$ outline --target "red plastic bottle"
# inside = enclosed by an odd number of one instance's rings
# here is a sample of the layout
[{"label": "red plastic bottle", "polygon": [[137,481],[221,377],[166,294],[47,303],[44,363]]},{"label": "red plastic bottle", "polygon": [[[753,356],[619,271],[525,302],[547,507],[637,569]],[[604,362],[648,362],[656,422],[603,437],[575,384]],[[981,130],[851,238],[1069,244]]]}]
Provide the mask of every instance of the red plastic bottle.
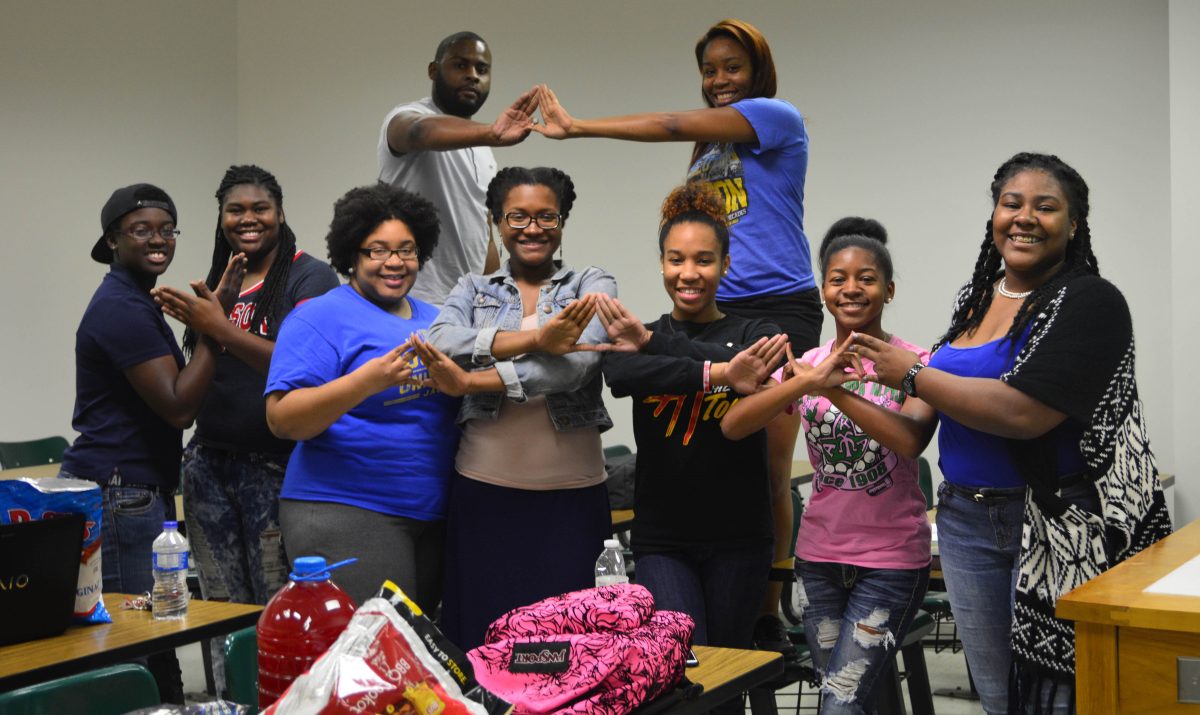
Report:
[{"label": "red plastic bottle", "polygon": [[336,640],[350,620],[357,606],[345,592],[330,580],[330,570],[347,562],[328,567],[323,557],[300,557],[295,560],[289,583],[273,596],[266,606],[257,623],[259,705],[263,709],[275,702],[298,676],[304,673]]}]

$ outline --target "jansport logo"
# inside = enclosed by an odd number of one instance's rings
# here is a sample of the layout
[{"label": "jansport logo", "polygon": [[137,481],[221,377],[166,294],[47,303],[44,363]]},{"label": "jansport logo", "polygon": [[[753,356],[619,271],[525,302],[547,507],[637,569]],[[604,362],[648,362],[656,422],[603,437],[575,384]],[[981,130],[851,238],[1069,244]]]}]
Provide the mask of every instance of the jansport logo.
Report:
[{"label": "jansport logo", "polygon": [[567,671],[569,664],[570,642],[540,642],[536,643],[514,643],[508,671],[516,673],[555,673]]}]

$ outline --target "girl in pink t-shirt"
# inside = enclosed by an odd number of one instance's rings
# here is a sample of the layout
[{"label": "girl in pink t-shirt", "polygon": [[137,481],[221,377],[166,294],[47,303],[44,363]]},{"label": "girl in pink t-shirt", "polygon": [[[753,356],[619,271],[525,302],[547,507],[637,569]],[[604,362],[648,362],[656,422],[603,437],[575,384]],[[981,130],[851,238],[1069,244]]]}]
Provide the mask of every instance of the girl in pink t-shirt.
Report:
[{"label": "girl in pink t-shirt", "polygon": [[812,499],[803,515],[796,546],[797,591],[814,664],[822,679],[822,714],[867,712],[879,680],[904,636],[927,588],[930,558],[930,533],[924,497],[919,487],[917,458],[932,436],[937,416],[925,403],[898,390],[862,378],[872,373],[872,365],[846,351],[852,332],[865,333],[917,353],[927,362],[930,353],[882,330],[883,305],[892,301],[895,291],[885,229],[876,221],[849,217],[834,224],[820,246],[823,301],[836,322],[837,338],[804,354],[800,361],[792,360],[774,376],[778,384],[734,404],[721,424],[727,436],[734,440],[763,427],[781,413],[799,410],[814,472]]}]

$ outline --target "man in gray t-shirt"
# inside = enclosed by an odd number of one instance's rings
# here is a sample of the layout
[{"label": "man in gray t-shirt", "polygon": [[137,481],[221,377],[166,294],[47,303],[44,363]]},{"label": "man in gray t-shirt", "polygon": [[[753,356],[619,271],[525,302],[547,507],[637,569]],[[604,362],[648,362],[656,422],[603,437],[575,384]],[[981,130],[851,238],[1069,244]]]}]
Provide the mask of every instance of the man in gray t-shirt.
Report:
[{"label": "man in gray t-shirt", "polygon": [[491,79],[491,54],[485,42],[473,32],[458,32],[442,40],[427,71],[432,83],[432,96],[394,107],[383,121],[378,147],[379,180],[419,194],[435,204],[441,221],[440,238],[432,259],[422,266],[411,294],[418,299],[440,306],[462,275],[471,272],[492,273],[499,265],[497,249],[489,237],[485,207],[486,188],[498,170],[490,147],[514,145],[530,134],[538,99],[534,88],[524,93],[490,125],[469,120],[487,100]]}]

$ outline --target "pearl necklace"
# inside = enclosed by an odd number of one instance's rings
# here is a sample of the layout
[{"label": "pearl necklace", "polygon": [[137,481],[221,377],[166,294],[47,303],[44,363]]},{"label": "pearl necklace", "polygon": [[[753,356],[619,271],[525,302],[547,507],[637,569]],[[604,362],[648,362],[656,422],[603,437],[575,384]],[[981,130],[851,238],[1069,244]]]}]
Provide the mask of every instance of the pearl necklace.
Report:
[{"label": "pearl necklace", "polygon": [[1032,294],[1033,289],[1018,293],[1008,290],[1006,282],[1006,277],[1002,277],[996,288],[997,292],[1004,297],[1012,299],[1023,299]]}]

